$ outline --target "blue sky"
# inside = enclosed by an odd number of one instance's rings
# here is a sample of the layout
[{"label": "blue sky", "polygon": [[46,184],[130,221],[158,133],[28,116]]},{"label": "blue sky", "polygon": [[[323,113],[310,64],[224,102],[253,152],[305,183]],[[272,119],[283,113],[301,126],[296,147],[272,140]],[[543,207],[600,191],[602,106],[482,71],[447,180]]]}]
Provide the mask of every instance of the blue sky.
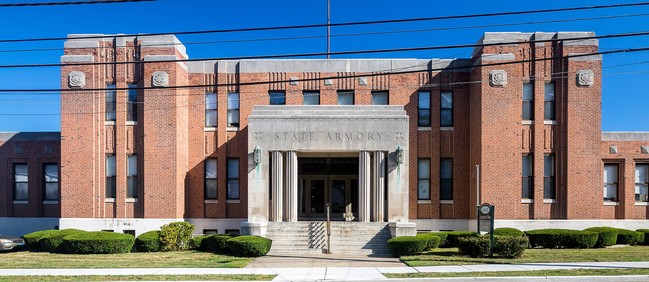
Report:
[{"label": "blue sky", "polygon": [[[252,1],[200,1],[160,0],[156,2],[96,5],[0,8],[0,17],[3,22],[0,39],[60,37],[76,33],[146,33],[326,23],[326,0]],[[332,27],[332,51],[411,47],[475,43],[484,32],[493,31],[593,31],[601,35],[649,30],[649,16],[638,16],[613,19],[520,25],[524,22],[649,13],[649,6],[641,7],[467,19],[364,26]],[[525,1],[515,0],[487,1],[445,1],[331,0],[331,23],[527,10],[622,3],[627,1]],[[649,87],[649,58],[649,52],[605,55],[603,75],[602,129],[608,131],[649,131]],[[177,36],[186,45],[189,56],[193,58],[320,52],[326,51],[326,41],[324,37],[294,40],[270,40],[208,44],[191,44],[197,42],[305,36],[325,36],[326,28],[220,34],[186,35]],[[0,131],[60,131],[60,97],[58,93],[0,93],[0,115]],[[60,88],[60,68],[41,68],[7,69],[0,68],[0,89]],[[445,58],[470,57],[471,49],[459,49],[343,56],[333,58]],[[58,63],[63,50],[39,52],[0,52],[0,65],[38,63]],[[600,49],[604,51],[621,48],[649,47],[649,36],[600,40]],[[20,43],[0,43],[0,50],[50,48],[63,48],[63,41],[45,41]],[[448,30],[388,33],[375,35],[334,36],[344,34],[383,32],[468,26],[474,27]],[[494,27],[489,25],[510,23],[514,25]],[[1,2],[29,2],[22,0]]]}]

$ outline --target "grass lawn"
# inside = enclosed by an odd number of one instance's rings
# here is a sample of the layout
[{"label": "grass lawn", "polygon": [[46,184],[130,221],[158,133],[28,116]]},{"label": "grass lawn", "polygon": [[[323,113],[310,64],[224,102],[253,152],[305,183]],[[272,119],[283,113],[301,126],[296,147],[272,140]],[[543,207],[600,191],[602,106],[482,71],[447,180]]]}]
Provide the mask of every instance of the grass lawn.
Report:
[{"label": "grass lawn", "polygon": [[417,273],[383,274],[388,278],[424,278],[447,277],[494,277],[517,276],[608,276],[631,275],[649,275],[649,269],[573,269],[567,270],[548,270],[526,271],[512,271],[490,272],[449,273]]},{"label": "grass lawn", "polygon": [[242,258],[203,252],[188,251],[176,252],[138,253],[114,254],[83,255],[67,254],[55,254],[44,252],[35,252],[24,251],[20,252],[14,252],[0,253],[0,269],[63,268],[239,268],[245,266],[254,259],[252,258]]},{"label": "grass lawn", "polygon": [[622,247],[594,249],[526,249],[522,258],[518,259],[486,258],[473,258],[459,255],[457,248],[439,248],[423,254],[415,256],[402,256],[400,259],[410,266],[427,266],[450,265],[477,264],[486,264],[490,263],[503,264],[553,262],[604,262],[627,261],[649,261],[649,246],[628,246]]},{"label": "grass lawn", "polygon": [[203,280],[220,281],[249,281],[260,280],[269,281],[273,279],[276,275],[251,275],[245,274],[247,275],[148,275],[140,276],[136,275],[122,276],[105,275],[91,276],[0,276],[0,282],[9,281],[92,281],[134,281],[138,280],[153,281],[199,281]]}]

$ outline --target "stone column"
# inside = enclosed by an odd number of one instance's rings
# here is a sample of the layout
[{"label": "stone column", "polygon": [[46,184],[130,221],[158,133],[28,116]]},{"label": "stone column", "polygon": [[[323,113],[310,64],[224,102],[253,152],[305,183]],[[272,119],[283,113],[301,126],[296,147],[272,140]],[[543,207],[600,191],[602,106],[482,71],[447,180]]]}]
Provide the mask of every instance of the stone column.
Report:
[{"label": "stone column", "polygon": [[370,157],[369,152],[365,151],[361,151],[359,155],[359,177],[358,186],[359,194],[358,201],[359,199],[358,216],[359,222],[370,222]]},{"label": "stone column", "polygon": [[281,222],[283,217],[282,213],[283,209],[283,176],[283,157],[281,151],[272,151],[271,170],[271,176],[272,180],[271,187],[272,194],[271,215],[271,220],[277,222]]},{"label": "stone column", "polygon": [[284,216],[285,214],[285,221],[290,222],[296,222],[297,220],[298,206],[297,208],[298,179],[297,156],[296,152],[292,151],[288,151],[286,154],[286,171],[285,178],[286,182],[285,189],[284,205],[285,209]]},{"label": "stone column", "polygon": [[374,156],[372,168],[373,169],[372,190],[373,199],[372,200],[372,211],[373,216],[372,221],[379,222],[384,222],[384,212],[385,176],[385,157],[384,152],[380,151],[375,151]]}]

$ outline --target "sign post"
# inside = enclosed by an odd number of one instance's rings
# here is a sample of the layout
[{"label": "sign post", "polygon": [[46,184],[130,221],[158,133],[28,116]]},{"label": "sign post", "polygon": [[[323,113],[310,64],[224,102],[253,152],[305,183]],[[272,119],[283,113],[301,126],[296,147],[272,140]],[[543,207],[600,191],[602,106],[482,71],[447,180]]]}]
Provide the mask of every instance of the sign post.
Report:
[{"label": "sign post", "polygon": [[487,203],[483,203],[483,204],[477,207],[478,232],[481,236],[484,232],[490,234],[490,256],[494,255],[493,254],[494,240],[494,222],[495,206]]}]

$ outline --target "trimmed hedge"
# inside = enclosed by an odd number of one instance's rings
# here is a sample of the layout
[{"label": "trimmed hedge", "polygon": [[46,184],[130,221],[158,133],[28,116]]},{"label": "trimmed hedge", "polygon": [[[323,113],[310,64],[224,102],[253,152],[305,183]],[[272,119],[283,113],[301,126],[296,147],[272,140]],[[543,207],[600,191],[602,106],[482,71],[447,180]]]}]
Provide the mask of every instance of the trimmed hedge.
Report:
[{"label": "trimmed hedge", "polygon": [[494,253],[501,257],[506,258],[520,258],[528,247],[529,241],[527,237],[499,236],[494,236]]},{"label": "trimmed hedge", "polygon": [[60,231],[58,230],[41,230],[24,235],[23,238],[25,242],[27,248],[32,251],[40,251],[41,249],[40,241],[43,237],[58,233]]},{"label": "trimmed hedge", "polygon": [[482,237],[468,236],[463,237],[459,237],[457,246],[460,254],[469,256],[473,258],[484,257],[489,256],[490,252],[490,238],[486,236]]},{"label": "trimmed hedge", "polygon": [[424,251],[427,247],[429,243],[429,239],[425,237],[409,236],[400,236],[388,240],[387,245],[390,252],[393,256],[398,257],[405,255],[414,255],[419,254]]},{"label": "trimmed hedge", "polygon": [[428,232],[423,234],[428,234],[436,236],[440,238],[440,242],[439,246],[443,246],[444,245],[446,240],[448,236],[448,233],[446,232]]},{"label": "trimmed hedge", "polygon": [[504,227],[502,228],[498,228],[494,229],[494,236],[501,236],[518,237],[522,237],[524,236],[524,232],[515,228]]},{"label": "trimmed hedge", "polygon": [[228,249],[227,241],[237,236],[238,235],[222,234],[215,234],[206,237],[202,241],[199,250],[213,252],[221,254],[225,254],[230,252],[229,247]]},{"label": "trimmed hedge", "polygon": [[174,251],[185,250],[189,248],[189,241],[193,233],[195,226],[187,222],[173,222],[162,226],[160,232],[160,246],[162,251]]},{"label": "trimmed hedge", "polygon": [[649,245],[649,229],[639,229],[635,231],[638,232],[645,234],[644,235],[644,240],[642,244],[645,245]]},{"label": "trimmed hedge", "polygon": [[426,250],[434,249],[438,247],[439,247],[441,241],[440,237],[434,234],[430,233],[421,233],[416,235],[416,237],[418,237],[423,238],[427,240],[427,245],[425,249]]},{"label": "trimmed hedge", "polygon": [[448,232],[444,232],[448,235],[444,243],[443,247],[458,247],[458,239],[464,237],[479,237],[478,233],[470,231],[450,231]]},{"label": "trimmed hedge", "polygon": [[156,252],[160,251],[160,230],[155,230],[153,231],[149,231],[139,235],[135,240],[135,247],[138,252]]},{"label": "trimmed hedge", "polygon": [[203,240],[209,236],[207,235],[200,235],[202,236],[197,236],[190,239],[189,244],[190,249],[195,250],[199,250]]},{"label": "trimmed hedge", "polygon": [[236,256],[245,257],[257,257],[266,255],[269,252],[272,245],[272,240],[263,237],[255,236],[241,236],[229,239],[227,242],[228,249]]},{"label": "trimmed hedge", "polygon": [[615,245],[618,237],[618,233],[617,229],[609,227],[593,227],[585,229],[585,231],[589,231],[598,233],[598,238],[596,243],[594,247],[599,248]]},{"label": "trimmed hedge", "polygon": [[617,241],[616,244],[620,244],[637,245],[643,243],[645,239],[645,234],[641,232],[637,232],[635,231],[618,228],[615,229],[618,231]]},{"label": "trimmed hedge", "polygon": [[65,229],[63,230],[58,230],[55,232],[51,232],[44,236],[39,240],[41,248],[44,251],[58,253],[64,253],[65,249],[62,244],[63,242],[63,238],[69,235],[80,233],[85,233],[85,231],[76,229]]},{"label": "trimmed hedge", "polygon": [[541,229],[528,231],[525,233],[529,239],[531,247],[556,248],[591,248],[596,244],[598,237],[598,233],[589,231],[572,230],[564,229]]},{"label": "trimmed hedge", "polygon": [[102,254],[127,253],[131,250],[134,244],[134,238],[132,235],[119,233],[99,231],[97,232],[89,232],[77,233],[66,236],[63,239],[63,245],[68,253],[81,254]]}]

